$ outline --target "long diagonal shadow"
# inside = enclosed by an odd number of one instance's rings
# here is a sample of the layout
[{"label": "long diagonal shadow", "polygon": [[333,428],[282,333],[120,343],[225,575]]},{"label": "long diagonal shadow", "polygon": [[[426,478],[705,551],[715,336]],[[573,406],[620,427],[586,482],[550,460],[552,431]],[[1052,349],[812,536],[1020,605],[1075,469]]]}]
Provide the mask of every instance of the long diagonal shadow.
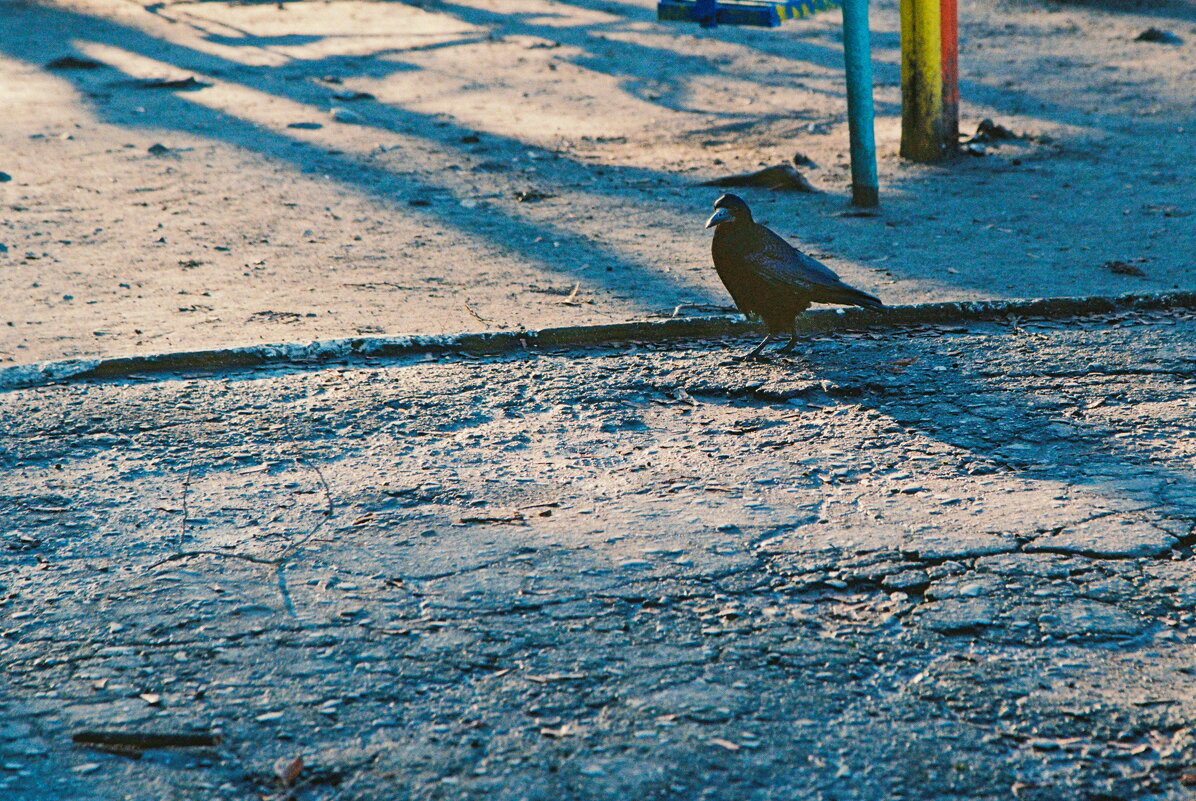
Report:
[{"label": "long diagonal shadow", "polygon": [[[803,30],[800,21],[789,25],[784,35],[777,35],[768,29],[720,28],[703,35],[717,36],[740,47],[785,63],[814,65],[835,75],[843,72],[842,46],[825,44],[829,34],[825,28]],[[1062,124],[1083,126],[1092,125],[1092,115],[1077,107],[1040,98],[1032,88],[1026,90],[960,77],[960,95],[974,103],[999,108],[1033,108],[1035,114]],[[487,24],[508,32],[534,35],[583,47],[595,44],[589,31],[599,26],[577,26],[568,29],[536,24],[537,15],[500,14],[449,0],[434,0],[436,9],[476,24]],[[585,61],[590,68],[626,77],[633,88],[639,80],[658,80],[649,68],[641,67],[635,56],[647,48],[642,44],[602,37],[601,46],[614,49],[619,55],[614,67],[606,61],[592,58]],[[899,86],[901,81],[899,32],[875,29],[872,33],[874,82],[878,86]],[[1095,10],[1145,14],[1178,20],[1196,20],[1196,8],[1171,0],[1162,0],[1156,5],[1134,3],[1131,9],[1113,0],[1072,0],[1076,6]],[[702,57],[691,57],[685,62],[693,74],[727,75],[727,70]],[[556,0],[561,3],[590,11],[612,13],[610,0]],[[656,21],[651,10],[622,3],[617,11],[621,16],[643,22]],[[1120,118],[1136,127],[1147,125],[1172,133],[1174,120],[1152,121],[1134,113]],[[792,81],[775,81],[769,72],[752,72],[751,81],[791,89]],[[876,97],[876,111],[879,116],[900,116],[900,103],[890,103]],[[806,85],[803,89],[845,99],[845,92],[819,90]],[[682,34],[696,30],[684,24],[670,23],[670,29]],[[968,60],[981,61],[987,56],[971,51]],[[683,57],[669,50],[668,58]],[[787,72],[789,79],[802,76]]]},{"label": "long diagonal shadow", "polygon": [[[115,125],[189,128],[178,119],[200,115],[203,134],[308,170],[319,169],[355,192],[493,245],[497,251],[527,261],[530,269],[565,274],[607,291],[666,295],[696,301],[723,301],[721,294],[640,262],[634,257],[570,230],[568,226],[508,204],[486,202],[474,210],[461,205],[469,180],[465,172],[422,173],[415,179],[381,163],[375,156],[337,154],[318,144],[207,108],[182,94],[139,96],[154,112],[135,117],[96,101],[97,116]],[[86,14],[58,9],[39,9],[42,37],[0,37],[0,51],[40,66],[51,52],[78,52],[69,42],[78,39],[125,50],[300,104],[322,113],[332,101],[333,90],[299,78],[325,71],[382,78],[401,70],[420,69],[401,60],[401,53],[466,43],[485,30],[527,34],[569,43],[583,52],[569,57],[575,63],[622,79],[633,95],[640,83],[658,80],[651,67],[663,56],[678,58],[676,53],[624,38],[597,35],[607,31],[632,32],[646,12],[630,10],[616,21],[552,26],[526,14],[504,14],[446,0],[430,6],[470,27],[445,41],[357,56],[329,56],[310,60],[294,59],[280,66],[251,66],[157,38],[139,29]],[[583,158],[556,152],[551,168],[538,175],[577,191],[580,203],[599,198],[617,207],[633,207],[638,219],[689,228],[705,209],[678,208],[675,197],[688,202],[681,178],[664,170],[587,164]],[[461,146],[461,140],[475,133],[465,123],[392,105],[361,104],[366,125],[399,136],[449,163],[469,161],[475,155]],[[747,32],[730,34],[735,44],[792,63],[795,59],[838,70],[841,56],[833,46]],[[965,82],[964,92],[985,104],[1033,103],[1039,116],[1071,124],[1093,125],[1082,110],[1057,103],[1040,103],[1028,93]],[[518,137],[487,134],[488,154],[512,161],[529,147]],[[685,62],[695,75],[744,77],[735,70],[696,56]],[[506,176],[487,176],[489,185],[517,191],[516,181],[533,180],[514,170]],[[95,94],[97,75],[63,72],[84,93]],[[628,200],[627,185],[661,187],[660,198]],[[431,193],[448,198],[434,206],[406,206],[411,195]],[[731,136],[763,119],[741,116],[723,129]],[[919,184],[920,177],[893,180],[893,197]],[[569,0],[568,5],[611,13],[610,8],[594,0]],[[254,44],[253,36],[229,36],[231,27],[218,34],[222,43]],[[878,80],[884,82],[897,76],[897,64],[878,64]],[[598,58],[597,47],[612,48],[619,58]],[[683,96],[684,82],[676,82],[670,90],[675,98]],[[694,114],[695,124],[708,124],[713,114]],[[911,266],[907,276],[918,280],[927,277]],[[1133,118],[1134,126],[1165,124]],[[944,279],[936,275],[935,282],[965,283],[966,279]],[[565,263],[560,254],[567,254],[576,264]],[[683,103],[668,101],[686,114]],[[1128,116],[1109,119],[1130,124]]]},{"label": "long diagonal shadow", "polygon": [[[412,195],[432,193],[462,201],[462,189],[449,182],[418,181],[360,158],[328,150],[191,101],[186,93],[155,92],[138,98],[150,112],[131,119],[96,103],[96,112],[106,123],[197,131],[179,121],[199,114],[206,118],[198,127],[199,133],[310,171],[317,170],[358,192],[396,207]],[[535,268],[547,272],[571,271],[572,264],[539,256],[555,249],[607,268],[576,276],[611,289],[626,289],[630,283],[649,282],[658,292],[709,301],[707,289],[637,263],[563,226],[527,218],[496,205],[472,211],[457,202],[428,207],[401,205],[404,213],[421,215],[471,236],[491,237],[500,222],[504,235],[495,245],[529,259]],[[248,66],[159,39],[137,29],[76,12],[47,8],[37,10],[46,19],[43,28],[59,37],[51,46],[54,53],[84,55],[72,42],[88,41],[128,51],[187,70],[219,76],[221,80],[304,104],[320,114],[331,102],[332,92],[304,81],[287,80],[291,68]],[[411,139],[423,146],[441,149],[460,159],[462,154],[455,144],[474,131],[450,121],[391,106],[377,105],[362,113],[366,125]],[[628,202],[619,189],[628,182],[667,184],[669,177],[657,171],[627,167],[602,167],[602,180],[594,181],[594,169],[582,163],[556,154],[561,180],[587,184],[587,190],[621,204]],[[47,58],[47,42],[4,36],[0,51],[38,66]],[[303,63],[304,69],[320,72],[351,66],[361,71],[363,58],[331,57]],[[529,145],[516,139],[488,134],[487,139],[495,145],[489,153],[524,153]],[[364,70],[376,76],[414,67],[393,61],[369,61]],[[677,208],[663,199],[653,203],[653,212],[681,220]],[[71,75],[82,93],[92,93],[96,87],[85,77]],[[544,243],[542,250],[514,243]]]},{"label": "long diagonal shadow", "polygon": [[[574,26],[556,26],[538,23],[545,15],[537,13],[499,12],[445,0],[437,0],[434,9],[471,24],[486,26],[504,34],[529,35],[580,48],[584,53],[572,61],[580,66],[621,79],[623,89],[634,96],[679,112],[701,113],[704,117],[742,117],[742,114],[695,108],[684,102],[687,81],[700,76],[725,77],[726,70],[706,57],[653,47],[641,41],[631,41],[604,34],[628,31],[627,18],[607,23],[598,22]],[[819,69],[815,74],[838,73],[843,69],[843,53],[833,48],[785,37],[784,53],[769,53],[785,60],[792,68],[778,72],[753,72],[750,80],[761,85],[791,90],[793,78],[811,77],[811,66]],[[653,67],[661,57],[685,66],[684,80],[675,81],[662,93],[659,87],[669,79]],[[846,101],[846,89],[836,90],[804,86],[805,91]],[[878,101],[877,112],[884,114],[900,114],[899,105]],[[610,12],[609,8],[574,1],[579,8]],[[884,79],[893,79],[892,70],[882,64],[877,66]],[[626,16],[633,19],[645,16],[638,9],[625,9]],[[598,56],[594,51],[597,46],[609,51],[610,55]]]}]

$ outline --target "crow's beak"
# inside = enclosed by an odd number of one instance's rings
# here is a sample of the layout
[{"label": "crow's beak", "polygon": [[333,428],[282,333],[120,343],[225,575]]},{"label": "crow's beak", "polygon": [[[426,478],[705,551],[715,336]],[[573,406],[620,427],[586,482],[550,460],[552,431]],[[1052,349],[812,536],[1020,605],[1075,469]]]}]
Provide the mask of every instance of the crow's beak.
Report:
[{"label": "crow's beak", "polygon": [[706,221],[705,228],[708,229],[714,227],[733,218],[733,215],[726,208],[721,208],[716,210],[714,214]]}]

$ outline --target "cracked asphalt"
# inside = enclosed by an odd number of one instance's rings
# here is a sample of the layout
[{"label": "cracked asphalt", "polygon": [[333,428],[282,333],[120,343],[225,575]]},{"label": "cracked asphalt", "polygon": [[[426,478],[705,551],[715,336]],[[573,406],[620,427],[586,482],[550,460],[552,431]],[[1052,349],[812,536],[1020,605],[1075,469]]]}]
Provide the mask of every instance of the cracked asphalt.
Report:
[{"label": "cracked asphalt", "polygon": [[[751,343],[632,344],[478,357],[461,354],[329,367],[70,384],[0,393],[0,795],[7,799],[544,799],[1184,799],[1196,797],[1194,577],[1196,320],[1190,313],[1125,315],[836,333],[809,337],[804,356],[742,366],[727,359]],[[72,745],[71,735],[84,729],[220,733],[219,746],[118,754]],[[304,767],[288,789],[275,771],[299,755]]]}]

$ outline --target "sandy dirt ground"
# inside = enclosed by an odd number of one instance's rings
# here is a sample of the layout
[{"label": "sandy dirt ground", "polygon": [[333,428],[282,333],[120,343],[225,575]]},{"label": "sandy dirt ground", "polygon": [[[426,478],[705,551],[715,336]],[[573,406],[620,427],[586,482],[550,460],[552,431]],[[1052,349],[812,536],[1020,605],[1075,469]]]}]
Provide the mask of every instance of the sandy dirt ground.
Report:
[{"label": "sandy dirt ground", "polygon": [[[1125,316],[1048,324],[950,326],[812,337],[809,359],[731,366],[720,343],[418,359],[361,369],[329,368],[91,383],[0,393],[0,422],[10,434],[0,455],[0,796],[7,801],[287,799],[276,769],[304,760],[292,793],[301,801],[648,799],[886,801],[1191,799],[1196,763],[1195,417],[1196,316]],[[219,746],[117,754],[71,745],[71,735],[94,729],[158,733],[219,732]]]},{"label": "sandy dirt ground", "polygon": [[[657,23],[651,0],[430,0],[426,2],[152,3],[88,0],[37,3],[3,0],[0,4],[0,178],[0,338],[0,365],[88,354],[107,355],[380,333],[430,333],[618,321],[671,314],[679,303],[726,305],[700,226],[718,192],[696,182],[806,155],[817,196],[744,191],[759,217],[888,302],[1135,292],[1194,287],[1192,131],[1196,129],[1196,7],[1189,3],[964,2],[961,7],[963,128],[987,116],[1028,137],[992,146],[987,156],[927,167],[899,161],[899,54],[895,0],[873,4],[883,207],[878,217],[848,216],[845,109],[838,12],[768,31]],[[1135,41],[1148,26],[1170,31],[1179,43]],[[1110,261],[1123,261],[1142,275],[1112,273]],[[50,63],[66,57],[96,62],[88,68]]]}]

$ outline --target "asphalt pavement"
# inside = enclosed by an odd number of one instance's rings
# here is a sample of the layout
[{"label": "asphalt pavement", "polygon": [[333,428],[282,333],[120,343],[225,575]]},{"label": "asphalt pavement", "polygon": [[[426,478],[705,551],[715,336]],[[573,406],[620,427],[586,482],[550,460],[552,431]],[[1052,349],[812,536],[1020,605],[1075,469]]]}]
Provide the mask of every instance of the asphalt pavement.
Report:
[{"label": "asphalt pavement", "polygon": [[[750,341],[616,343],[476,356],[461,354],[66,383],[0,392],[0,772],[0,796],[15,801],[58,799],[539,799],[1186,799],[1196,795],[1194,611],[1196,316],[1179,311],[811,333],[800,356],[744,365],[729,359]],[[218,734],[215,746],[105,750],[72,743],[72,735],[89,731]]]}]

